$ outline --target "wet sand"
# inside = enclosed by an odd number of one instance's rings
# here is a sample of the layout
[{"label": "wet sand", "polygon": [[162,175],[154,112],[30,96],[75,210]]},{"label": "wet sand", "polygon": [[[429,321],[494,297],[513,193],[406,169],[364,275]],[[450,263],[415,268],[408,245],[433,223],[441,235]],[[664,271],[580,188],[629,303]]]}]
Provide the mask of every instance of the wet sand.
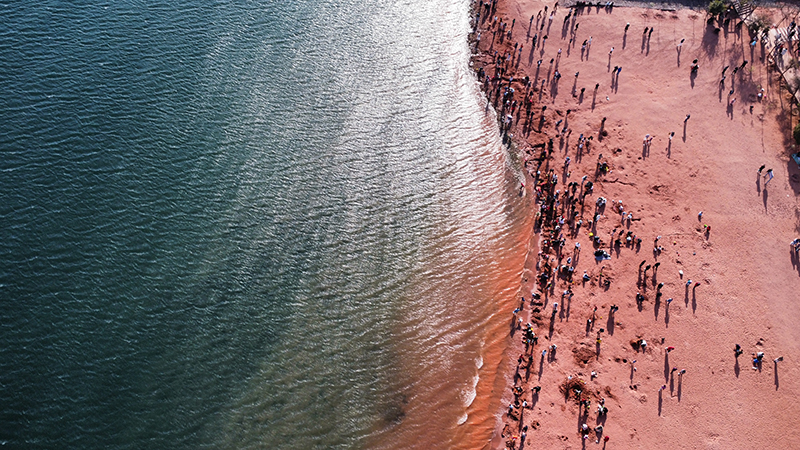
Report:
[{"label": "wet sand", "polygon": [[[747,28],[737,30],[734,19],[717,33],[706,25],[705,11],[591,7],[580,9],[564,24],[570,9],[559,7],[548,30],[547,17],[553,9],[553,2],[501,0],[490,16],[514,25],[511,39],[502,39],[482,16],[480,49],[472,64],[495,76],[491,56],[522,44],[505,77],[513,76],[514,100],[521,101],[526,90],[521,81],[527,74],[535,87],[531,119],[515,112],[509,133],[529,162],[525,194],[536,203],[535,185],[552,168],[559,178],[553,189],[565,193],[570,182],[580,183],[585,174],[595,185],[577,218],[584,224],[573,236],[568,222],[564,227],[565,243],[559,265],[567,264],[577,241],[582,248],[574,269],[571,298],[561,296],[571,283],[559,278],[549,287],[536,283],[545,261],[536,266],[538,247],[554,227],[546,223],[532,241],[518,296],[527,299],[518,317],[531,324],[539,342],[526,353],[533,357],[528,376],[524,368],[529,358],[524,356],[519,380],[514,378],[518,356],[526,352],[521,329],[508,336],[505,357],[498,369],[505,386],[495,383],[496,428],[486,448],[520,447],[521,426],[529,426],[523,448],[800,448],[800,431],[794,424],[800,408],[793,400],[800,394],[799,372],[800,264],[788,243],[800,235],[800,171],[791,160],[788,94],[763,57],[761,44],[752,49]],[[570,377],[586,382],[581,397],[591,401],[588,411],[558,389]],[[641,245],[609,246],[614,228],[641,238]],[[507,414],[515,386],[521,386],[522,422]],[[587,226],[600,196],[608,201],[593,228]],[[624,222],[612,203],[621,200],[632,220]],[[751,353],[764,352],[763,362],[753,370]],[[538,160],[552,137],[554,150],[538,165]],[[596,249],[607,250],[611,259],[597,261],[593,255]],[[596,171],[600,154],[610,169],[605,175]],[[546,44],[532,47],[532,37],[547,34]],[[502,109],[491,85],[489,97],[498,112]],[[608,414],[598,417],[597,406],[604,398]],[[579,154],[579,135],[592,138]],[[771,167],[775,178],[766,185],[765,173]],[[744,353],[736,359],[733,346],[740,344]],[[660,267],[643,274],[644,267],[659,262]],[[694,58],[700,66],[695,75],[689,70]],[[633,344],[642,339],[648,342],[645,351]],[[586,423],[589,437],[583,441],[580,429]],[[724,66],[729,66],[724,86],[720,82]],[[591,241],[590,232],[602,239],[602,246]],[[609,306],[617,305],[620,309],[609,319]],[[537,26],[536,13],[549,7]],[[592,37],[591,45],[582,53],[582,43]],[[542,386],[537,397],[530,393],[533,386]],[[558,260],[556,252],[550,249],[545,256]],[[542,294],[532,305],[531,292]],[[642,144],[647,134],[653,138],[648,146]],[[662,252],[653,251],[656,236]],[[558,313],[552,314],[554,301],[559,303]],[[745,69],[732,73],[746,59]],[[597,307],[595,322],[587,323]],[[581,282],[585,270],[591,280]],[[554,82],[556,69],[563,76]]]}]

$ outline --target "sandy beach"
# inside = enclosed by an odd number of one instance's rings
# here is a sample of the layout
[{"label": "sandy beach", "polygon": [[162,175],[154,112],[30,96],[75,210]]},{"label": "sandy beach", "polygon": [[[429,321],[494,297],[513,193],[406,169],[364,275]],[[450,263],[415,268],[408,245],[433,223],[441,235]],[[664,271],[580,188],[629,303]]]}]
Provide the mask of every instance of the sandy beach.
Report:
[{"label": "sandy beach", "polygon": [[[704,10],[596,6],[554,9],[554,3],[531,0],[501,0],[480,5],[478,50],[472,65],[485,73],[484,91],[525,159],[528,176],[523,192],[541,214],[521,283],[515,322],[500,370],[506,387],[494,393],[497,423],[487,448],[723,449],[756,448],[800,448],[800,431],[794,424],[800,408],[794,400],[800,393],[799,262],[789,243],[800,235],[800,171],[792,160],[790,99],[779,73],[769,67],[768,47],[756,42],[736,18],[709,26]],[[789,27],[786,11],[757,9],[756,14],[769,14],[777,27]]]}]

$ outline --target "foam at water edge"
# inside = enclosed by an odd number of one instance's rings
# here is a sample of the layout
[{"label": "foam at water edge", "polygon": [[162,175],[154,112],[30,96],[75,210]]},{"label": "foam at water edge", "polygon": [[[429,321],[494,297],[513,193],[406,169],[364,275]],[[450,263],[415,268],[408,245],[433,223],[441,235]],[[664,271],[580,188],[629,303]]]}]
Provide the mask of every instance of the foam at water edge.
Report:
[{"label": "foam at water edge", "polygon": [[[476,388],[480,377],[478,373],[473,376],[471,385],[462,390],[462,394],[464,401],[464,408],[469,408],[476,397]],[[482,355],[479,355],[475,360],[476,369],[480,370],[482,368],[484,363]],[[460,416],[457,422],[458,426],[464,424],[468,418],[468,413],[465,412],[462,416]],[[481,348],[483,345],[483,341],[481,341]]]},{"label": "foam at water edge", "polygon": [[[476,373],[472,378],[471,383],[466,387],[462,391],[462,397],[464,401],[464,407],[467,408],[471,405],[476,397],[476,388],[480,378],[479,374]],[[465,412],[462,416],[460,416],[457,423],[460,425],[466,422],[468,415],[469,414]],[[480,360],[476,360],[476,365],[479,361],[482,366],[482,357]]]},{"label": "foam at water edge", "polygon": [[472,378],[471,383],[466,387],[462,391],[462,396],[464,403],[464,407],[467,408],[471,405],[474,400],[476,396],[476,387],[478,383],[479,379],[479,374],[476,373]]}]

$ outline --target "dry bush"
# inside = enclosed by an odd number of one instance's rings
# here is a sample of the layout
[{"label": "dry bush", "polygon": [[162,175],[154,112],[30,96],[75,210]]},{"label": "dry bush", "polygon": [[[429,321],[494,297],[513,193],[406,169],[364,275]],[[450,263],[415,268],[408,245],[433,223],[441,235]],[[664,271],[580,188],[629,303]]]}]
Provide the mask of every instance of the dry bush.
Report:
[{"label": "dry bush", "polygon": [[582,394],[586,392],[586,388],[585,383],[582,379],[574,377],[570,379],[565,379],[560,386],[560,392],[564,395],[566,399],[572,398],[575,402],[580,402],[582,398]]},{"label": "dry bush", "polygon": [[581,366],[585,366],[592,359],[596,356],[595,350],[586,346],[583,344],[579,347],[572,349],[574,360],[577,364]]}]

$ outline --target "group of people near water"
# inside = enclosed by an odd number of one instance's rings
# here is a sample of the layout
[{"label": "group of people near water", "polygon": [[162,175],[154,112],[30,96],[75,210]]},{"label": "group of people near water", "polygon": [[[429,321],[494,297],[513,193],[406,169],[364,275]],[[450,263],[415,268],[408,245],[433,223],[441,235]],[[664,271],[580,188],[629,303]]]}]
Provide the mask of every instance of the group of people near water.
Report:
[{"label": "group of people near water", "polygon": [[[519,307],[514,310],[511,333],[515,338],[519,334],[524,349],[518,358],[513,376],[512,399],[506,410],[501,435],[509,448],[523,448],[529,432],[541,426],[535,417],[528,417],[535,407],[542,391],[552,389],[529,381],[539,359],[539,381],[547,364],[555,360],[559,347],[554,343],[539,347],[541,338],[551,340],[555,331],[554,322],[560,318],[569,317],[575,284],[592,285],[608,290],[612,281],[603,265],[595,276],[584,270],[582,277],[575,276],[581,256],[580,231],[587,234],[594,249],[594,258],[599,262],[624,251],[639,252],[643,241],[632,227],[637,219],[621,200],[609,200],[601,196],[589,201],[598,185],[614,170],[612,161],[599,153],[593,171],[577,179],[574,175],[573,158],[567,155],[559,168],[554,164],[556,148],[553,137],[547,137],[533,145],[516,138],[524,153],[524,166],[527,176],[519,189],[534,196],[537,207],[534,220],[534,229],[540,236],[534,288],[527,300],[523,295]],[[479,44],[481,32],[493,34],[488,49],[488,64],[478,69],[478,78],[488,99],[497,111],[501,130],[509,139],[516,131],[528,136],[532,130],[546,135],[545,124],[553,124],[552,134],[557,138],[571,135],[569,108],[563,116],[544,105],[538,108],[545,91],[545,81],[549,79],[551,97],[557,95],[561,49],[550,59],[546,77],[538,82],[543,59],[536,61],[534,78],[519,70],[523,46],[532,45],[543,57],[550,28],[558,10],[558,2],[531,16],[527,29],[497,16],[497,0],[477,2],[475,23]],[[577,432],[584,440],[594,436],[595,443],[610,441],[603,428],[609,412],[605,398],[596,396],[587,386],[598,378],[599,374],[593,370],[588,381],[570,374],[560,387],[561,395],[576,402],[580,419]],[[646,260],[640,264],[635,299],[640,311],[647,297],[641,293],[650,284],[655,287],[656,305],[662,299],[664,283],[657,280],[660,255],[663,250],[659,236],[653,240],[653,261],[642,270]],[[586,333],[596,332],[594,356],[599,358],[606,329],[597,327],[598,308],[594,307],[591,316],[586,318]],[[581,134],[575,147],[574,161],[580,161],[592,152],[593,137]],[[574,45],[578,23],[569,24],[570,17],[575,21],[579,9],[591,4],[580,3],[568,11],[563,24],[570,36],[570,45]],[[637,353],[657,351],[644,339],[640,338],[630,343]],[[588,424],[592,400],[598,403],[596,425]],[[676,366],[669,374],[681,383],[687,371]],[[581,61],[593,43],[591,37],[582,43]],[[607,310],[610,325],[619,307],[615,303]],[[612,228],[608,240],[602,239],[598,222],[602,222],[601,228]],[[631,389],[637,389],[634,379],[636,359],[631,360]],[[689,76],[695,77],[700,66],[696,59],[690,67]],[[760,367],[763,352],[753,354],[754,367]],[[515,28],[518,33],[526,33],[525,42],[514,42]],[[647,155],[653,138],[649,133],[643,143]],[[685,289],[697,289],[702,283],[689,280]],[[676,348],[663,341],[665,357]],[[702,234],[708,239],[712,227],[705,223]],[[800,237],[791,243],[794,251],[800,252]],[[554,298],[557,285],[565,288],[558,299]],[[612,46],[608,54],[610,68],[614,50]],[[736,358],[743,351],[737,343],[735,351]],[[616,80],[622,68],[617,65],[614,70]],[[578,99],[578,90],[573,85],[572,96]],[[645,35],[652,35],[653,27],[645,28]],[[682,38],[676,47],[679,53],[684,42]],[[691,117],[688,113],[683,121],[684,128]],[[602,137],[605,118],[597,134]],[[664,384],[658,392],[659,398],[666,388]],[[578,104],[586,91],[581,88]],[[724,69],[720,85],[725,86]],[[745,60],[734,73],[746,66]],[[609,13],[614,4],[606,3]],[[547,115],[560,116],[549,121]],[[670,144],[675,132],[669,132]],[[533,117],[539,113],[538,125]],[[669,308],[671,297],[664,304]],[[625,24],[626,34],[631,24]]]}]

